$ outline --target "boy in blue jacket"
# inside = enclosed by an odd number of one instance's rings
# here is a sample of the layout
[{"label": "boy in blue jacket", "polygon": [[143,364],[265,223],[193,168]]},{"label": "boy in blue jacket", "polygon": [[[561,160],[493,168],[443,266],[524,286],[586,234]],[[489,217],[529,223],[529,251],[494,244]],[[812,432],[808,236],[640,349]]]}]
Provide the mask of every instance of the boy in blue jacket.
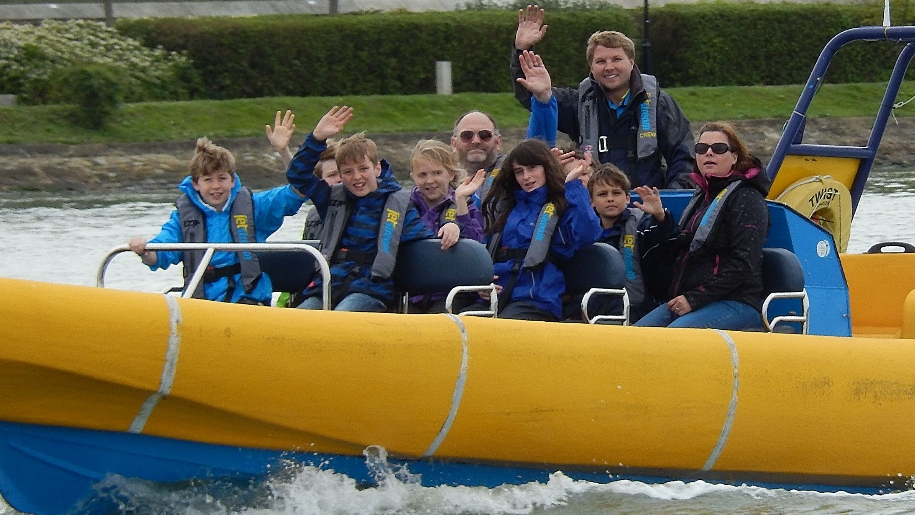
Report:
[{"label": "boy in blue jacket", "polygon": [[[185,290],[202,258],[205,251],[146,251],[146,243],[246,243],[263,242],[282,225],[284,217],[296,214],[304,201],[304,197],[289,185],[255,193],[244,187],[235,171],[235,159],[228,150],[212,143],[204,137],[197,140],[195,152],[190,168],[190,174],[178,187],[182,194],[176,202],[176,208],[157,236],[148,241],[141,237],[132,238],[127,244],[151,270],[166,269],[171,265],[184,262]],[[193,294],[194,298],[249,304],[270,305],[272,288],[269,277],[261,273],[256,255],[249,252],[215,252],[202,281]]]},{"label": "boy in blue jacket", "polygon": [[[310,198],[324,223],[320,239],[322,253],[330,265],[332,308],[339,311],[363,311],[382,312],[390,309],[395,297],[392,276],[399,244],[434,236],[421,220],[410,198],[410,193],[398,184],[387,161],[378,159],[376,144],[359,133],[339,142],[335,158],[342,180],[341,184],[330,185],[315,176],[314,169],[326,147],[326,140],[339,133],[352,116],[352,108],[334,106],[318,123],[292,159],[287,174],[290,184]],[[305,309],[319,309],[323,308],[322,281],[319,277],[301,293],[305,300],[297,307]]]}]

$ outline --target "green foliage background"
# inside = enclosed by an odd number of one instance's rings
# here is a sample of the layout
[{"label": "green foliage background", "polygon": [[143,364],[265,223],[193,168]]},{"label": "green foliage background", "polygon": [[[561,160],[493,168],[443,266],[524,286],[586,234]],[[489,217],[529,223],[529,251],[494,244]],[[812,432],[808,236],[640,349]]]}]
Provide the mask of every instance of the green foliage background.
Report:
[{"label": "green foliage background", "polygon": [[[455,92],[507,92],[512,88],[507,69],[517,21],[517,10],[482,8],[452,12],[425,12],[361,13],[331,16],[302,15],[277,17],[119,20],[117,29],[147,45],[186,53],[202,82],[194,97],[220,99],[288,95],[292,96],[393,94],[422,94],[435,92],[435,61],[451,60]],[[883,5],[716,3],[672,4],[650,9],[650,37],[653,68],[663,87],[803,84],[822,46],[839,31],[860,25],[880,25]],[[576,85],[588,72],[583,52],[588,36],[598,30],[620,30],[634,39],[638,53],[642,50],[643,10],[608,7],[600,9],[561,9],[547,12],[548,34],[535,50],[543,56],[556,85]],[[899,48],[860,45],[841,52],[830,68],[829,82],[843,83],[876,80],[887,72]],[[895,9],[896,24],[908,13],[903,5]]]}]

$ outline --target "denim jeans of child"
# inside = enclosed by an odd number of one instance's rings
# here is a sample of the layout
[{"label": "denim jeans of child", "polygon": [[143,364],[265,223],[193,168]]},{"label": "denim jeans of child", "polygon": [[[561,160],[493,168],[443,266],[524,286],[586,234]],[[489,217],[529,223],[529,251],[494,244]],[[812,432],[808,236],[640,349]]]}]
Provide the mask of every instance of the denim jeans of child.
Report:
[{"label": "denim jeans of child", "polygon": [[[384,302],[364,293],[351,293],[342,299],[334,309],[336,311],[367,312],[387,312],[387,307]],[[303,309],[320,310],[323,306],[322,298],[318,296],[307,297],[297,308]]]}]

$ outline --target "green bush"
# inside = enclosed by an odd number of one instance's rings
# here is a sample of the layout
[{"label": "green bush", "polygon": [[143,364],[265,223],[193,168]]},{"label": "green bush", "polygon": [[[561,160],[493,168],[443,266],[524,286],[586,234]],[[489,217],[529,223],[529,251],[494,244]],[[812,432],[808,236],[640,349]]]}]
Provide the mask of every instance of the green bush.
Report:
[{"label": "green bush", "polygon": [[[153,47],[159,46],[186,54],[201,77],[207,97],[217,99],[270,96],[329,96],[375,94],[419,94],[435,92],[435,61],[452,61],[454,92],[502,92],[512,89],[507,70],[517,22],[517,10],[496,11],[463,11],[448,13],[390,13],[363,15],[262,17],[245,19],[212,18],[120,20],[117,26],[122,32]],[[563,30],[550,31],[540,51],[557,57],[549,63],[558,83],[577,83],[588,70],[584,57],[584,42],[596,27],[610,27],[625,31],[632,29],[631,15],[621,7],[591,11],[550,13],[550,22]]]},{"label": "green bush", "polygon": [[[124,82],[124,101],[247,98],[269,96],[409,95],[435,92],[435,61],[451,61],[454,92],[510,92],[508,62],[517,23],[517,9],[526,5],[519,0],[504,8],[488,0],[470,0],[462,11],[414,13],[360,13],[330,16],[266,16],[246,18],[119,19],[116,31],[96,22],[45,22],[41,26],[0,24],[0,92],[17,94],[22,103],[47,103],[50,71],[84,61],[116,66]],[[882,3],[827,4],[704,2],[650,8],[651,69],[663,87],[797,84],[805,81],[822,46],[838,32],[856,26],[881,24],[883,13]],[[547,4],[548,35],[535,50],[543,56],[556,86],[575,86],[589,71],[583,52],[589,35],[598,30],[617,30],[631,36],[640,55],[643,50],[643,10],[609,6],[601,0],[549,0]],[[859,43],[842,50],[830,66],[828,82],[856,82],[886,77],[899,47]],[[911,17],[906,0],[893,0],[893,22],[898,25]]]},{"label": "green bush", "polygon": [[[540,7],[551,12],[558,10],[575,11],[593,10],[608,8],[606,0],[539,0],[536,4]],[[515,0],[507,4],[496,3],[492,0],[471,0],[464,3],[459,9],[466,10],[503,10],[507,9],[512,10],[524,9],[527,5],[531,5],[530,0]]]},{"label": "green bush", "polygon": [[198,74],[184,56],[174,52],[146,47],[100,22],[83,20],[65,22],[49,20],[38,26],[0,23],[0,92],[15,94],[22,103],[37,104],[48,102],[51,75],[56,71],[76,64],[93,63],[113,67],[122,80],[126,101],[163,100],[187,99],[200,90]]},{"label": "green bush", "polygon": [[[714,4],[670,5],[653,11],[652,43],[655,50],[655,68],[662,83],[668,86],[779,85],[804,83],[824,45],[835,35],[845,29],[866,24],[867,16],[875,10],[867,6],[830,4],[781,4],[777,6],[762,4]],[[892,49],[886,48],[875,51],[874,47],[857,47],[853,44],[839,52],[829,68],[831,82],[860,81],[874,73],[892,68]]]},{"label": "green bush", "polygon": [[[160,47],[187,55],[200,79],[200,97],[219,99],[272,96],[335,96],[381,94],[422,94],[435,92],[435,60],[451,61],[455,92],[505,92],[513,89],[507,68],[521,2],[496,9],[490,0],[470,0],[463,10],[445,13],[362,13],[328,16],[272,16],[248,18],[151,19],[121,20],[116,25],[121,32],[154,48]],[[771,85],[804,83],[823,45],[842,29],[882,23],[882,4],[820,4],[705,2],[649,8],[652,70],[663,87],[684,86]],[[618,30],[632,37],[640,54],[643,48],[643,8],[625,9],[592,0],[549,0],[546,23],[550,26],[545,39],[535,50],[542,55],[556,86],[575,86],[589,71],[584,55],[587,38],[598,30]],[[829,82],[852,82],[878,79],[898,53],[898,47],[861,44],[842,50],[829,68]],[[904,0],[894,0],[893,23],[905,22],[909,13]]]},{"label": "green bush", "polygon": [[102,129],[121,103],[123,86],[118,77],[116,67],[96,64],[79,64],[52,71],[50,79],[50,99],[56,102],[74,105],[68,116],[76,125],[95,130]]}]

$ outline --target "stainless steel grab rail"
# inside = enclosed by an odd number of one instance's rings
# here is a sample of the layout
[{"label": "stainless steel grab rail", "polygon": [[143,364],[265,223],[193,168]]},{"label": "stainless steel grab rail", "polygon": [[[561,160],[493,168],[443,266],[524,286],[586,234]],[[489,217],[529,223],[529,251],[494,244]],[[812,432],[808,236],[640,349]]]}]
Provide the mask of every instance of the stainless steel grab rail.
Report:
[{"label": "stainless steel grab rail", "polygon": [[[323,281],[323,305],[325,310],[330,309],[330,276],[329,265],[319,250],[310,244],[308,240],[294,243],[151,243],[146,245],[146,249],[152,251],[174,251],[201,250],[205,251],[200,264],[193,274],[190,283],[182,294],[182,298],[190,298],[202,279],[215,251],[241,252],[245,251],[258,252],[306,252],[312,255],[318,264]],[[98,287],[104,287],[105,274],[109,265],[116,255],[126,252],[132,252],[126,244],[114,248],[107,253],[101,264],[97,273],[96,282]]]}]

